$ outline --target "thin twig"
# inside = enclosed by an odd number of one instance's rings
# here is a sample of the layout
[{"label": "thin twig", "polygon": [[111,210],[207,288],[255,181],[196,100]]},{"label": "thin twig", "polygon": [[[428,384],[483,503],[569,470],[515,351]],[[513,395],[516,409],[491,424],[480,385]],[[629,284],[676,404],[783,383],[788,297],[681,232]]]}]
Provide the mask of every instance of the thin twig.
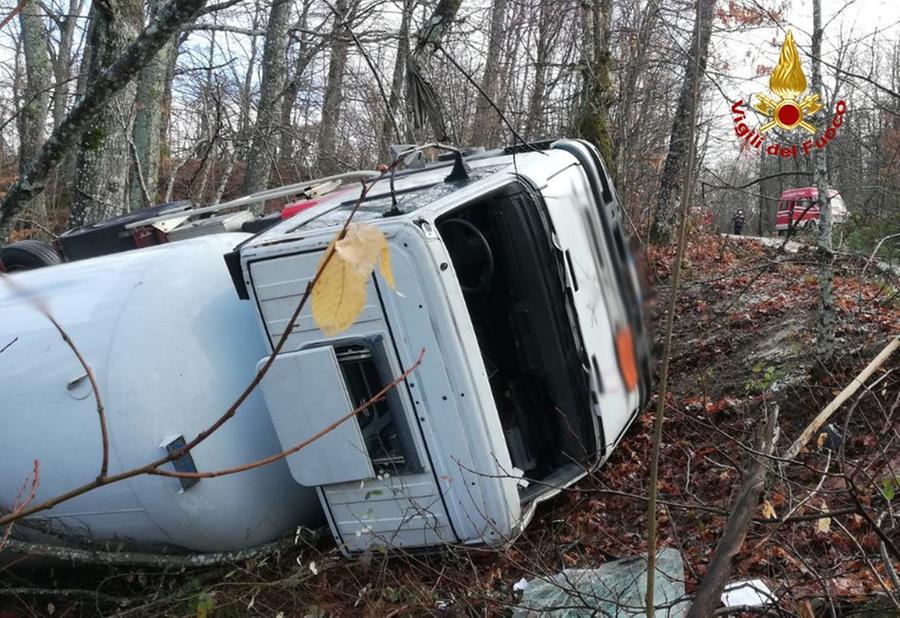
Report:
[{"label": "thin twig", "polygon": [[95,401],[100,429],[102,446],[102,457],[98,480],[106,477],[108,473],[109,453],[110,449],[107,425],[104,406],[98,385],[93,371],[68,333],[53,316],[45,305],[26,291],[16,280],[0,272],[0,276],[7,283],[14,293],[30,304],[50,321],[61,337],[71,350],[84,370],[90,384]]},{"label": "thin twig", "polygon": [[[30,490],[29,487],[29,478],[26,478],[16,498],[12,512],[18,513],[24,510],[33,500],[40,483],[40,462],[36,458],[33,463],[33,470],[30,476]],[[6,530],[0,538],[0,552],[6,546],[14,524],[9,523]],[[27,496],[24,494],[28,490]]]},{"label": "thin twig", "polygon": [[4,27],[9,23],[19,14],[26,4],[27,4],[28,0],[21,0],[4,19],[0,23],[0,30]]},{"label": "thin twig", "polygon": [[18,337],[15,337],[1,348],[0,349],[0,355],[8,349],[18,341]]},{"label": "thin twig", "polygon": [[[647,507],[648,529],[648,552],[646,600],[646,616],[651,618],[655,615],[654,594],[657,540],[657,510],[659,455],[661,450],[662,434],[668,388],[668,376],[671,357],[673,328],[681,278],[682,264],[687,242],[687,229],[695,163],[695,138],[696,122],[699,103],[699,84],[700,46],[700,36],[697,36],[697,48],[694,52],[695,69],[692,80],[692,96],[688,124],[688,133],[686,137],[688,145],[687,162],[680,206],[680,217],[674,268],[668,301],[659,381],[658,398],[653,427],[648,489],[649,497]],[[700,6],[697,5],[696,28],[700,29]]]}]

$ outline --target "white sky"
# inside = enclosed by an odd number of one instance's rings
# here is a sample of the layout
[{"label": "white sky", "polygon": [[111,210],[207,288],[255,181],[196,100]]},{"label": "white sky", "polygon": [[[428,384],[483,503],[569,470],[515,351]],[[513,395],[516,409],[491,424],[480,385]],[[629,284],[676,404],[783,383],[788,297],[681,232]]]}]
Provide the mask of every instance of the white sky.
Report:
[{"label": "white sky", "polygon": [[[802,66],[807,79],[811,79],[811,62],[812,0],[786,0],[782,24],[764,26],[737,33],[715,32],[712,41],[711,53],[720,61],[728,62],[727,75],[713,75],[719,85],[704,111],[714,119],[710,145],[717,158],[733,159],[739,155],[739,140],[734,134],[729,108],[732,101],[741,98],[747,103],[753,94],[767,91],[770,71],[757,76],[757,67],[775,67],[787,28],[792,30],[800,51]],[[900,0],[822,0],[823,56],[825,63],[835,63],[841,48],[854,55],[860,64],[856,72],[868,74],[872,46],[887,52],[900,38]],[[834,98],[835,71],[823,65],[823,76],[827,101]],[[728,9],[728,0],[719,0],[717,7]],[[756,0],[763,6],[772,6],[774,0]],[[740,0],[740,4],[752,6],[754,0]],[[841,89],[836,93],[840,99],[847,96]],[[851,111],[855,102],[851,99],[848,103]],[[872,78],[879,79],[877,72]]]}]

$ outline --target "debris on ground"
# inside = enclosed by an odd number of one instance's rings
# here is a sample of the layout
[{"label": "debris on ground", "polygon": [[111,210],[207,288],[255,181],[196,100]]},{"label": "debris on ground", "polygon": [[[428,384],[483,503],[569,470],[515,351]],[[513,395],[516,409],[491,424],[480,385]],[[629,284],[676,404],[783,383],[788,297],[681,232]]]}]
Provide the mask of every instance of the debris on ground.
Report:
[{"label": "debris on ground", "polygon": [[[530,618],[538,616],[552,616],[556,618],[579,618],[598,615],[613,615],[623,617],[646,615],[647,571],[647,555],[606,562],[595,569],[567,569],[548,578],[533,580],[525,589],[521,602],[516,608],[514,614],[517,618]],[[680,552],[667,547],[657,554],[654,593],[655,616],[659,618],[679,618],[686,615],[687,603],[684,598],[684,567]]]}]

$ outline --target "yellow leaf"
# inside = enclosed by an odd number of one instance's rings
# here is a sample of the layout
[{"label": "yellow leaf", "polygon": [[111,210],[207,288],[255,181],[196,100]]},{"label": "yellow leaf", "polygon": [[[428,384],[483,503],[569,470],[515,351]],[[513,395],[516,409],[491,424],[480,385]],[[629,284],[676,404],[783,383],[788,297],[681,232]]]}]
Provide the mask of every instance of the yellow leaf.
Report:
[{"label": "yellow leaf", "polygon": [[822,533],[826,533],[830,532],[830,526],[831,518],[827,517],[819,518],[816,522],[816,531]]},{"label": "yellow leaf", "polygon": [[773,506],[769,500],[765,500],[762,505],[762,517],[766,519],[775,519],[777,516],[776,512]]},{"label": "yellow leaf", "polygon": [[338,241],[335,249],[337,254],[352,268],[364,277],[368,277],[373,271],[380,252],[387,247],[387,242],[382,232],[376,227],[366,224],[353,224],[348,228],[344,238]]},{"label": "yellow leaf", "polygon": [[[335,249],[334,254],[324,267],[312,291],[312,317],[319,328],[328,336],[333,336],[350,327],[361,312],[365,304],[367,276],[360,274],[359,270],[346,261],[341,253]],[[334,239],[324,253],[322,260],[327,258],[335,244]],[[322,268],[321,261],[318,268]]]},{"label": "yellow leaf", "polygon": [[382,276],[390,288],[396,290],[396,286],[391,265],[391,258],[389,248],[386,241],[380,252],[379,267]]},{"label": "yellow leaf", "polygon": [[378,228],[367,224],[353,224],[348,229],[344,238],[337,243],[336,248],[337,253],[353,268],[360,274],[367,278],[372,272],[377,261],[383,278],[392,289],[396,289],[395,280],[392,272],[390,251],[388,243],[382,232]]}]

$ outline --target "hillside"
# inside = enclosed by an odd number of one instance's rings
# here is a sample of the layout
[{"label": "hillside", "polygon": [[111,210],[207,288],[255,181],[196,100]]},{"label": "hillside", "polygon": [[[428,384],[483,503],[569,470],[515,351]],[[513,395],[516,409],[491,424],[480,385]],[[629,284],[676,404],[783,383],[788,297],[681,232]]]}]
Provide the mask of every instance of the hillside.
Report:
[{"label": "hillside", "polygon": [[[782,452],[807,424],[900,329],[900,291],[893,276],[865,266],[865,259],[842,258],[835,282],[840,314],[840,360],[823,368],[812,353],[816,298],[813,254],[801,246],[796,253],[781,253],[754,240],[700,235],[690,239],[684,265],[686,275],[679,301],[660,471],[661,543],[682,553],[688,594],[702,579],[729,511],[764,407],[780,406],[781,439],[777,450]],[[52,581],[65,595],[41,585],[48,573],[17,570],[0,574],[7,584],[22,590],[22,605],[9,601],[0,616],[17,616],[33,588],[64,615],[90,615],[97,609],[129,615],[203,615],[214,607],[217,615],[402,615],[440,612],[484,614],[506,611],[518,601],[512,584],[572,567],[589,568],[646,550],[646,492],[652,413],[646,412],[634,424],[608,462],[571,490],[541,506],[526,532],[504,551],[449,550],[441,554],[386,557],[377,552],[350,563],[339,555],[328,534],[301,532],[273,554],[223,567],[196,570],[56,569]],[[823,438],[800,455],[800,465],[785,465],[767,480],[763,500],[729,579],[763,578],[788,614],[806,616],[830,606],[837,609],[882,603],[884,589],[894,589],[882,558],[883,549],[867,517],[876,517],[893,497],[899,461],[900,357],[895,356],[869,381],[875,388],[844,406],[832,419],[844,448]],[[658,297],[665,296],[674,250],[651,252],[646,262]],[[853,469],[856,489],[849,490],[843,473]],[[659,333],[661,318],[658,301],[652,314]],[[891,530],[890,515],[881,526]]]}]

